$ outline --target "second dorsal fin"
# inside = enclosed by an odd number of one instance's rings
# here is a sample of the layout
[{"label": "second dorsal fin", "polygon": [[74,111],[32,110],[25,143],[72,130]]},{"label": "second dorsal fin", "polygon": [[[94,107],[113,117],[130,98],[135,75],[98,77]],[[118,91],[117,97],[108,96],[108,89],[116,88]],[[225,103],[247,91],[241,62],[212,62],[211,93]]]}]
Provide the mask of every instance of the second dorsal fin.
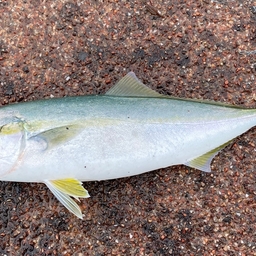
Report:
[{"label": "second dorsal fin", "polygon": [[162,95],[146,86],[140,81],[139,80],[133,72],[130,72],[125,76],[114,86],[109,90],[106,93],[106,95],[110,96],[137,97],[164,97],[164,95]]}]

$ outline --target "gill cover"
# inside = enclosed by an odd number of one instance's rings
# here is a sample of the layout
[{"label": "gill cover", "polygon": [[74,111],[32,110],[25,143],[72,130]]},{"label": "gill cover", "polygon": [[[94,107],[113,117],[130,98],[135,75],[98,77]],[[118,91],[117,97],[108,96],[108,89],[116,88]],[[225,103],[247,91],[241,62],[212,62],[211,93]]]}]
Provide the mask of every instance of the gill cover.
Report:
[{"label": "gill cover", "polygon": [[11,113],[10,114],[4,113],[5,114],[0,113],[0,177],[1,177],[10,172],[14,171],[19,162],[19,159],[22,158],[22,153],[24,146],[24,136],[25,134],[22,121]]}]

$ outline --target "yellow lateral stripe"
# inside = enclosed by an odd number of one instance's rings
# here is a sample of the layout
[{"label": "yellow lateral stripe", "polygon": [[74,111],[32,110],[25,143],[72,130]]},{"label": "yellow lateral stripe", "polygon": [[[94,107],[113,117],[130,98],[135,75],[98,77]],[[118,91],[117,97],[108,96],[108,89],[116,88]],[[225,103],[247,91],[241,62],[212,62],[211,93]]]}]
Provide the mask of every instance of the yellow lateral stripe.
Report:
[{"label": "yellow lateral stripe", "polygon": [[79,180],[72,178],[68,178],[66,179],[56,180],[50,181],[55,188],[64,193],[74,197],[78,197],[85,198],[89,197],[89,194],[87,190],[83,187],[82,182],[79,181]]}]

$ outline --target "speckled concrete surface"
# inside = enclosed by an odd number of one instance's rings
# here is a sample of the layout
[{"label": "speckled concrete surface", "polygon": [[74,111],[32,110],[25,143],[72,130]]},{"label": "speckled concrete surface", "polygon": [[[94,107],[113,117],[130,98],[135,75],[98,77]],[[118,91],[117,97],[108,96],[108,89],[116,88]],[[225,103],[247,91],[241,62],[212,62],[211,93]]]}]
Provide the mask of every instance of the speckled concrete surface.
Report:
[{"label": "speckled concrete surface", "polygon": [[[0,0],[0,104],[54,97],[103,93],[129,71],[133,70],[143,82],[161,93],[184,97],[209,99],[256,108],[256,5],[255,1],[206,0],[170,1],[140,1],[94,0],[80,1]],[[83,221],[70,214],[43,184],[35,184],[0,182],[0,255],[256,255],[256,151],[255,127],[236,140],[216,157],[212,164],[212,173],[208,174],[182,166],[176,166],[129,178],[100,182],[89,182],[84,184],[91,194],[91,198],[82,200],[81,204],[85,217]]]}]

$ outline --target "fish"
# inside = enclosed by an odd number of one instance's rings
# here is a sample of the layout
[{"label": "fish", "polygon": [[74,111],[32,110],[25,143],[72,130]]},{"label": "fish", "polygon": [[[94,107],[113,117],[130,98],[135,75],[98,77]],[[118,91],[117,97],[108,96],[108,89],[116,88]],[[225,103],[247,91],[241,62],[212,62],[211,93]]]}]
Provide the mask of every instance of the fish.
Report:
[{"label": "fish", "polygon": [[181,164],[206,172],[211,172],[211,162],[215,155],[237,137],[256,125],[256,108],[250,109],[211,101],[177,98],[161,94],[149,88],[140,81],[133,72],[129,73],[103,95],[90,95],[47,99],[7,105],[0,108],[0,180],[4,181],[44,183],[64,206],[78,218],[83,219],[83,214],[76,200],[89,197],[89,193],[84,187],[82,182],[100,180],[107,180],[136,175],[158,169]]}]

